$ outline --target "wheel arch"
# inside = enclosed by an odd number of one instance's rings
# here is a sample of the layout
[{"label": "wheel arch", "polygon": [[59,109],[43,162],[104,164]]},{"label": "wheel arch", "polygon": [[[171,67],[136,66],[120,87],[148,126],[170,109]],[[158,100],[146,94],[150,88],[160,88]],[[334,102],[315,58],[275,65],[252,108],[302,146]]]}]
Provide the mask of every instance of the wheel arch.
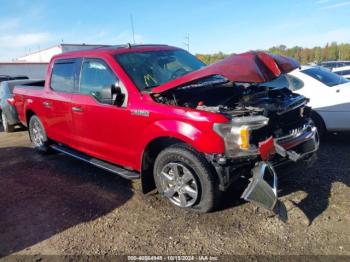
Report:
[{"label": "wheel arch", "polygon": [[29,123],[30,119],[33,115],[37,115],[36,114],[32,109],[27,109],[25,115],[25,122],[27,125],[27,127],[29,127]]},{"label": "wheel arch", "polygon": [[156,188],[153,175],[153,169],[156,158],[161,151],[168,147],[172,145],[181,143],[188,144],[184,141],[177,138],[164,136],[160,137],[154,139],[148,143],[143,152],[141,162],[141,182],[142,192],[145,194],[151,191]]}]

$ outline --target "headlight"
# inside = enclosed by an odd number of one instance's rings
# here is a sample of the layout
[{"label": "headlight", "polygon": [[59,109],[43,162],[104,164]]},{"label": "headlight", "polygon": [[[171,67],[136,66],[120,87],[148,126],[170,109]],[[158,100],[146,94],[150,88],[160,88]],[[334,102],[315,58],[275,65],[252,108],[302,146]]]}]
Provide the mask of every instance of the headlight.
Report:
[{"label": "headlight", "polygon": [[229,156],[240,156],[250,154],[254,151],[256,151],[256,147],[250,144],[250,138],[251,130],[255,130],[267,125],[269,119],[263,116],[249,116],[245,117],[240,117],[234,118],[231,122],[227,123],[214,123],[214,131],[220,135],[224,139],[226,155]]}]

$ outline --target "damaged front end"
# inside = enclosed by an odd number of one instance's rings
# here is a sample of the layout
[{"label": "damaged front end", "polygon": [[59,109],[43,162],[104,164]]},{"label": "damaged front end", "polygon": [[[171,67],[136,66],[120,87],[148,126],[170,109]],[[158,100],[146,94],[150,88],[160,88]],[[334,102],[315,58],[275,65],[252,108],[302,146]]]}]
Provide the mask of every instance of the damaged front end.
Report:
[{"label": "damaged front end", "polygon": [[[218,175],[220,190],[224,191],[235,181],[240,177],[247,177],[251,181],[242,196],[245,200],[253,202],[279,215],[282,219],[286,217],[285,208],[282,203],[278,201],[276,168],[292,163],[295,167],[302,163],[303,168],[315,159],[315,153],[320,145],[317,130],[313,125],[311,119],[311,108],[307,106],[308,99],[292,92],[285,86],[269,87],[266,83],[296,68],[298,64],[289,59],[277,56],[269,57],[259,52],[257,55],[247,54],[230,58],[189,75],[187,79],[181,79],[178,86],[172,83],[157,89],[160,93],[153,93],[153,97],[157,102],[169,105],[179,106],[222,115],[229,120],[225,123],[213,123],[213,130],[223,139],[225,146],[225,153],[219,154],[206,154],[207,158],[213,165]],[[239,63],[246,64],[240,72]]]},{"label": "damaged front end", "polygon": [[[283,203],[278,201],[277,188],[277,174],[275,170],[287,166],[295,171],[299,168],[304,168],[311,165],[315,159],[315,153],[319,147],[319,139],[316,127],[314,127],[309,119],[309,115],[300,115],[300,122],[297,124],[298,128],[294,128],[292,121],[289,122],[291,128],[289,129],[279,123],[279,129],[274,124],[274,117],[253,116],[237,118],[229,124],[223,125],[214,125],[214,130],[224,138],[225,146],[229,149],[222,155],[210,158],[220,178],[222,190],[226,190],[240,175],[249,178],[250,182],[241,197],[247,201],[252,202],[269,210],[276,214],[284,221],[287,219],[286,209]],[[292,110],[303,111],[298,107]],[[284,132],[279,131],[284,127]]]}]

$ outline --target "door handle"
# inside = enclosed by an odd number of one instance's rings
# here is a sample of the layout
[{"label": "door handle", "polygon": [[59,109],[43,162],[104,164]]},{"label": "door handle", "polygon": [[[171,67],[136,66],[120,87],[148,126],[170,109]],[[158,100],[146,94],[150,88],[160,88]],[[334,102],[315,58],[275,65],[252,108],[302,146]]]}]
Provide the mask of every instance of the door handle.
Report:
[{"label": "door handle", "polygon": [[42,103],[44,107],[50,108],[52,104],[50,102],[46,101],[45,101]]},{"label": "door handle", "polygon": [[340,93],[340,89],[337,89],[336,92],[339,93]]},{"label": "door handle", "polygon": [[75,112],[83,112],[83,109],[80,107],[74,107],[76,106],[72,107],[72,111]]}]

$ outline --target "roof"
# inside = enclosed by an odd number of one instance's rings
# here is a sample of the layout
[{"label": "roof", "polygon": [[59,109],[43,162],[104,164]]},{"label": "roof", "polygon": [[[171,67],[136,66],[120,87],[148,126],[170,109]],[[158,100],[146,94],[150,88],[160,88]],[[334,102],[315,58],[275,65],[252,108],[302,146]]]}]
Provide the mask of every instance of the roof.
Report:
[{"label": "roof", "polygon": [[152,44],[134,45],[129,44],[125,45],[109,46],[92,49],[84,50],[80,50],[62,53],[62,54],[55,55],[54,58],[70,58],[83,56],[94,55],[108,54],[113,55],[121,53],[136,52],[158,51],[165,50],[177,50],[181,48],[179,48],[166,45]]}]

